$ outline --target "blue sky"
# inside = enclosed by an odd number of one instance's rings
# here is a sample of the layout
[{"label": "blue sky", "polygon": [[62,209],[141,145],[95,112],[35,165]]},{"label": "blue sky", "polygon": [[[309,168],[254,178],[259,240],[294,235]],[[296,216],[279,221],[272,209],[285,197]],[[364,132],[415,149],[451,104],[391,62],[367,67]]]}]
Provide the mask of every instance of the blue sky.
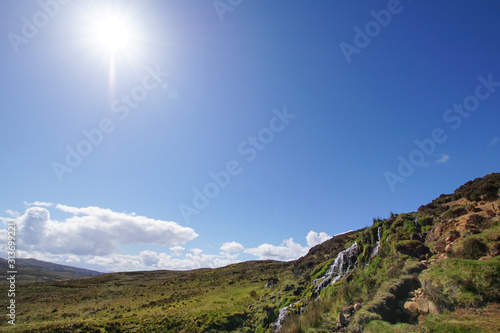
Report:
[{"label": "blue sky", "polygon": [[[434,1],[258,1],[121,1],[44,0],[0,3],[0,55],[3,68],[0,78],[1,139],[0,214],[4,226],[0,236],[4,245],[8,220],[18,224],[18,255],[108,271],[167,268],[182,269],[219,266],[243,260],[264,259],[292,260],[307,253],[308,248],[339,233],[371,225],[372,218],[412,211],[443,193],[449,193],[466,181],[497,171],[500,164],[500,61],[499,1],[484,0]],[[98,20],[109,22],[115,19],[126,26],[118,35],[125,40],[122,47],[111,51],[109,42],[100,41],[107,31]]]}]

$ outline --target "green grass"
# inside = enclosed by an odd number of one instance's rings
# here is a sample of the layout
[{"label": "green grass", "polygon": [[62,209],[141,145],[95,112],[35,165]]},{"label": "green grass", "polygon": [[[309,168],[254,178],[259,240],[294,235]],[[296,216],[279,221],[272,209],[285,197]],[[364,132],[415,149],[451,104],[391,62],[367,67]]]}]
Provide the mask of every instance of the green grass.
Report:
[{"label": "green grass", "polygon": [[482,306],[487,302],[500,302],[500,259],[498,256],[496,259],[484,261],[461,259],[451,259],[438,262],[420,275],[424,291],[437,305],[446,308],[478,306]]},{"label": "green grass", "polygon": [[[182,332],[216,332],[249,329],[254,331],[259,327],[267,327],[275,314],[264,309],[270,307],[278,308],[286,297],[292,297],[293,290],[285,292],[284,287],[294,281],[291,264],[261,261],[244,263],[213,270],[209,269],[186,272],[154,271],[110,274],[88,279],[63,282],[52,282],[23,285],[16,296],[16,327],[9,327],[5,321],[1,323],[0,330],[44,332],[53,332],[66,329],[88,331],[137,331],[152,332],[157,331]],[[264,288],[269,278],[278,280],[272,288]],[[5,286],[0,286],[0,293],[5,294]]]}]

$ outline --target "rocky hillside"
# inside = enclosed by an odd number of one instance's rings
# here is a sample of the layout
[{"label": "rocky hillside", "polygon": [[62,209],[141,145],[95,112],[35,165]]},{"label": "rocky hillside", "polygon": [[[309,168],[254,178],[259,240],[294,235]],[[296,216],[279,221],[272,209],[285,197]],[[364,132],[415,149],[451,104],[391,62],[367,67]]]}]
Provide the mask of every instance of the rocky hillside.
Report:
[{"label": "rocky hillside", "polygon": [[[353,240],[345,245],[355,246],[356,250],[343,259],[351,262],[343,267],[348,268],[318,293],[314,272],[308,297],[310,305],[304,308],[290,308],[280,328],[285,332],[329,332],[333,331],[366,332],[400,332],[404,331],[425,332],[496,332],[500,331],[500,229],[499,225],[500,207],[500,174],[493,173],[484,177],[470,181],[457,189],[453,194],[443,195],[430,203],[419,208],[417,212],[394,214],[386,220],[374,220],[373,226],[356,232]],[[328,261],[315,267],[325,276],[320,267],[331,269],[334,265]],[[309,260],[305,257],[298,261]]]},{"label": "rocky hillside", "polygon": [[[186,272],[157,271],[107,274],[83,280],[23,284],[16,299],[18,320],[15,328],[0,322],[0,330],[26,332],[325,332],[500,332],[500,198],[500,174],[496,173],[469,182],[458,188],[453,194],[443,195],[414,212],[391,215],[388,219],[375,219],[370,227],[340,235],[312,248],[307,255],[294,262],[256,261],[237,264],[217,269],[205,269]],[[6,293],[5,285],[0,285],[0,293]]]}]

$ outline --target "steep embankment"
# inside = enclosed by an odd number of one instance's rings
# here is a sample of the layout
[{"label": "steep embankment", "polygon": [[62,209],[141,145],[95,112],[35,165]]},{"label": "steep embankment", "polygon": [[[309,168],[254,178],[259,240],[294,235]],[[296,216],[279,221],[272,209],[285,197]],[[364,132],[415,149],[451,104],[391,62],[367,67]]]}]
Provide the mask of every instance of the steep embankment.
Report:
[{"label": "steep embankment", "polygon": [[[480,331],[495,332],[500,331],[500,313],[498,304],[500,300],[500,202],[499,198],[500,174],[491,174],[467,183],[449,195],[443,195],[413,213],[395,214],[384,220],[374,220],[373,226],[362,230],[355,239],[357,258],[353,257],[355,269],[341,280],[323,290],[312,306],[305,309],[296,309],[282,322],[282,332],[329,332],[333,331],[370,332],[406,331],[425,332],[430,331],[445,332]],[[478,313],[484,313],[488,319],[482,322]],[[314,298],[315,285],[313,280],[311,291]]]},{"label": "steep embankment", "polygon": [[[76,281],[24,284],[16,297],[17,325],[11,328],[4,322],[0,323],[0,329],[24,332],[59,332],[63,331],[86,332],[200,332],[330,332],[334,331],[369,332],[423,332],[500,331],[500,250],[499,201],[500,174],[491,174],[464,184],[451,195],[443,195],[413,213],[393,214],[387,219],[375,219],[370,227],[340,235],[312,248],[307,255],[294,262],[261,261],[247,262],[216,269],[206,269],[184,272],[159,271],[108,274]],[[0,293],[5,294],[5,285],[0,285]]]}]

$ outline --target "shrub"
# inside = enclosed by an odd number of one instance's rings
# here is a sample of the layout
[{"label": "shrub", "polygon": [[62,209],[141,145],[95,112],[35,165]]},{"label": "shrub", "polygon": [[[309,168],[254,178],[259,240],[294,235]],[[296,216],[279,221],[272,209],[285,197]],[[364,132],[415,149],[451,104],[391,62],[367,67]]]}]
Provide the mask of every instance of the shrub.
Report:
[{"label": "shrub", "polygon": [[500,186],[500,173],[492,173],[487,176],[470,181],[461,186],[454,192],[453,197],[454,199],[458,199],[464,197],[472,201],[478,201],[483,199],[490,200],[494,200],[498,197],[498,193]]},{"label": "shrub", "polygon": [[399,252],[406,255],[419,258],[423,257],[430,252],[429,248],[420,241],[418,240],[406,240],[404,241],[399,241],[399,242],[395,244],[395,250]]},{"label": "shrub", "polygon": [[445,220],[453,219],[463,215],[467,214],[467,209],[463,207],[454,207],[456,208],[452,208],[445,212],[441,217]]},{"label": "shrub", "polygon": [[471,259],[476,260],[487,254],[488,248],[486,244],[480,239],[476,237],[469,237],[464,240],[459,246],[450,253],[452,257],[463,259]]}]

